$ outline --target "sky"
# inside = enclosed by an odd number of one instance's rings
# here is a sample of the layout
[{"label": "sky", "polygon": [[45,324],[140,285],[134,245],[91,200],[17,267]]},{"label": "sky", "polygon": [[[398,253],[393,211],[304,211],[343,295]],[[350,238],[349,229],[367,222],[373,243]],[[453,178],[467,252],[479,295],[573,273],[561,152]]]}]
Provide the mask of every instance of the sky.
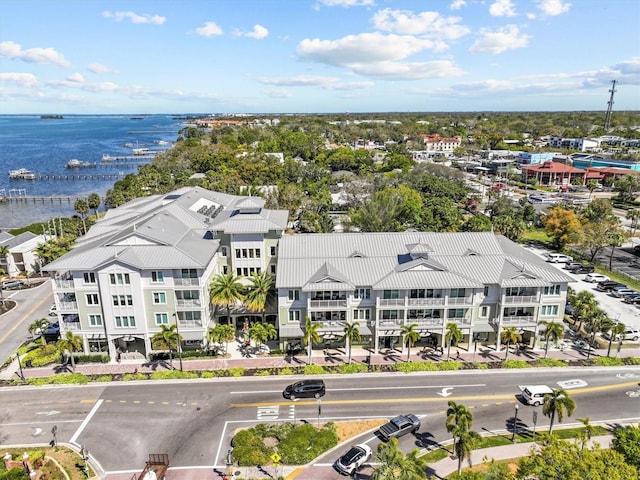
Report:
[{"label": "sky", "polygon": [[502,111],[606,111],[612,88],[612,80],[616,80],[613,110],[640,110],[640,2],[633,0],[135,0],[0,0],[0,114],[216,113],[220,114]]}]

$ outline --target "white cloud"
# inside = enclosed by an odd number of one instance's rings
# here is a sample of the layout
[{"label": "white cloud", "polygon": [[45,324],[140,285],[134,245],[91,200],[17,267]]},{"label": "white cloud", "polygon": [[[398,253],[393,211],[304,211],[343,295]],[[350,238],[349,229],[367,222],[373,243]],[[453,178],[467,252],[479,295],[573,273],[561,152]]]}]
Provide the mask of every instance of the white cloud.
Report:
[{"label": "white cloud", "polygon": [[234,33],[234,35],[239,36],[243,36],[260,40],[266,38],[269,34],[269,30],[261,25],[256,24],[251,32],[244,32],[237,30]]},{"label": "white cloud", "polygon": [[223,35],[223,30],[214,22],[205,22],[204,26],[196,29],[196,34],[207,37],[214,36]]},{"label": "white cloud", "polygon": [[507,25],[495,31],[491,31],[487,29],[481,29],[481,37],[468,49],[472,53],[488,53],[499,54],[509,50],[526,47],[528,44],[530,36],[520,32],[516,25]]},{"label": "white cloud", "polygon": [[335,6],[349,8],[347,7],[366,6],[371,6],[375,5],[375,0],[318,0],[318,3],[324,6],[331,7]]},{"label": "white cloud", "polygon": [[571,3],[565,2],[562,0],[539,0],[537,3],[538,8],[542,11],[544,15],[549,16],[556,16],[568,12],[571,6]]},{"label": "white cloud", "polygon": [[307,75],[290,77],[261,77],[256,80],[260,83],[268,85],[295,87],[320,87],[329,90],[341,90],[346,91],[370,88],[375,83],[366,81],[362,82],[344,82],[335,77],[330,77]]},{"label": "white cloud", "polygon": [[465,0],[455,0],[451,3],[450,8],[452,10],[458,10],[467,5]]},{"label": "white cloud", "polygon": [[299,43],[296,49],[296,53],[300,59],[318,62],[335,66],[345,66],[357,63],[362,64],[393,60],[399,60],[426,49],[433,48],[436,44],[429,40],[419,39],[413,36],[385,35],[377,32],[351,35],[335,40],[305,39]]},{"label": "white cloud", "polygon": [[0,42],[0,57],[6,57],[14,59],[18,59],[29,63],[46,64],[52,64],[67,68],[72,65],[65,59],[64,56],[52,48],[32,48],[24,50],[20,45],[12,41],[6,41],[4,42]]},{"label": "white cloud", "polygon": [[376,29],[400,34],[417,35],[427,38],[432,38],[440,40],[450,40],[459,38],[470,33],[470,28],[460,24],[462,18],[458,17],[442,17],[439,12],[429,11],[420,12],[418,14],[408,11],[385,9],[375,13],[373,17],[373,23]]},{"label": "white cloud", "polygon": [[85,79],[83,75],[79,73],[75,73],[71,75],[66,79],[70,82],[79,83],[84,83],[85,81]]},{"label": "white cloud", "polygon": [[33,74],[25,73],[5,72],[0,74],[0,82],[4,82],[13,84],[17,85],[21,87],[33,87],[38,85],[38,80]]},{"label": "white cloud", "polygon": [[504,17],[502,16],[511,17],[516,16],[516,12],[513,3],[509,0],[497,0],[490,6],[489,11],[490,15],[497,17]]},{"label": "white cloud", "polygon": [[103,74],[110,73],[113,71],[110,68],[102,64],[95,62],[91,62],[87,67],[87,69],[93,73],[99,74]]},{"label": "white cloud", "polygon": [[131,11],[122,11],[116,12],[104,11],[101,15],[105,18],[112,19],[118,22],[128,19],[134,24],[154,24],[161,25],[166,22],[166,18],[158,15],[154,15],[144,14],[141,15]]},{"label": "white cloud", "polygon": [[351,70],[355,73],[363,76],[388,80],[412,80],[436,78],[445,78],[464,75],[464,71],[452,62],[444,60],[443,61],[421,62],[381,62],[373,64],[356,64],[350,65]]}]

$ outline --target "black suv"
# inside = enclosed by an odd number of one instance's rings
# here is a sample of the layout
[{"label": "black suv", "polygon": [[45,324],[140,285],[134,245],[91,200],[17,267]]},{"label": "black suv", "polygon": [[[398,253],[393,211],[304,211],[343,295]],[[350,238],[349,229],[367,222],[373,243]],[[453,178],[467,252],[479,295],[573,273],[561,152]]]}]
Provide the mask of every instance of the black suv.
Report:
[{"label": "black suv", "polygon": [[583,264],[579,264],[573,267],[574,268],[569,269],[571,273],[576,274],[584,274],[593,273],[594,271],[594,267],[593,265]]},{"label": "black suv", "polygon": [[606,281],[600,282],[596,285],[597,290],[601,291],[608,292],[617,287],[626,287],[626,285],[618,282],[609,280],[610,281]]},{"label": "black suv", "polygon": [[314,380],[303,380],[287,386],[283,392],[283,397],[289,399],[294,400],[298,398],[319,398],[325,395],[325,385],[323,380],[312,379]]}]

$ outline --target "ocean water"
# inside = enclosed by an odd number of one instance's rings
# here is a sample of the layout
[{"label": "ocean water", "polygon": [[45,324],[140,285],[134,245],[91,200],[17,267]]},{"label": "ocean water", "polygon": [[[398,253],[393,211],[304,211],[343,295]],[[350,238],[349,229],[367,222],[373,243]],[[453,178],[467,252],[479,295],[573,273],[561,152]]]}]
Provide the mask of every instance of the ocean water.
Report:
[{"label": "ocean water", "polygon": [[[0,196],[59,196],[97,193],[104,196],[117,180],[114,176],[110,179],[64,179],[41,178],[41,176],[80,174],[111,175],[137,173],[139,164],[151,162],[150,158],[142,158],[129,162],[103,162],[102,155],[119,156],[133,156],[132,148],[167,149],[176,139],[184,121],[169,115],[147,115],[134,119],[132,115],[66,115],[61,119],[43,119],[38,115],[0,115]],[[0,202],[0,229],[5,230],[60,217],[74,216],[73,202],[55,200],[42,202]],[[38,174],[37,180],[23,180],[9,179],[8,171],[24,168]],[[81,169],[66,169],[66,163],[72,159],[98,164],[95,168]]]}]

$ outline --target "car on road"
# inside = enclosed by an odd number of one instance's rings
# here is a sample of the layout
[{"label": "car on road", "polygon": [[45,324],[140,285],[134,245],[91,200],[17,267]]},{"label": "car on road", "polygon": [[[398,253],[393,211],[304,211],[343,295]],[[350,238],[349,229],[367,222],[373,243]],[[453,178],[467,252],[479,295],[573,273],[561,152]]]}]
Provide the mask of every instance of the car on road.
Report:
[{"label": "car on road", "polygon": [[27,285],[23,282],[20,280],[12,279],[2,280],[1,289],[4,290],[8,290],[21,289],[26,287]]},{"label": "car on road", "polygon": [[319,398],[325,395],[326,391],[324,381],[317,379],[311,379],[309,380],[302,380],[287,386],[283,392],[283,397],[287,399],[295,400],[299,398]]},{"label": "car on road", "polygon": [[543,404],[545,395],[553,393],[553,389],[546,385],[530,385],[526,386],[518,386],[522,393],[521,395],[524,402],[529,405],[538,406]]},{"label": "car on road", "polygon": [[562,263],[573,262],[573,257],[572,257],[568,255],[555,253],[551,253],[547,255],[547,257],[546,261],[550,263]]},{"label": "car on road", "polygon": [[607,281],[611,280],[610,279],[610,278],[604,275],[596,273],[590,273],[592,274],[588,274],[582,279],[586,282],[595,283]]},{"label": "car on road", "polygon": [[374,432],[376,434],[384,441],[388,441],[392,438],[397,438],[405,435],[409,433],[414,433],[418,431],[421,425],[420,419],[415,414],[407,414],[405,415],[399,415],[391,419],[388,423],[381,425],[379,429]]},{"label": "car on road", "polygon": [[359,444],[353,446],[338,459],[334,464],[334,468],[340,473],[344,475],[353,475],[372,455],[372,450],[367,444]]}]

